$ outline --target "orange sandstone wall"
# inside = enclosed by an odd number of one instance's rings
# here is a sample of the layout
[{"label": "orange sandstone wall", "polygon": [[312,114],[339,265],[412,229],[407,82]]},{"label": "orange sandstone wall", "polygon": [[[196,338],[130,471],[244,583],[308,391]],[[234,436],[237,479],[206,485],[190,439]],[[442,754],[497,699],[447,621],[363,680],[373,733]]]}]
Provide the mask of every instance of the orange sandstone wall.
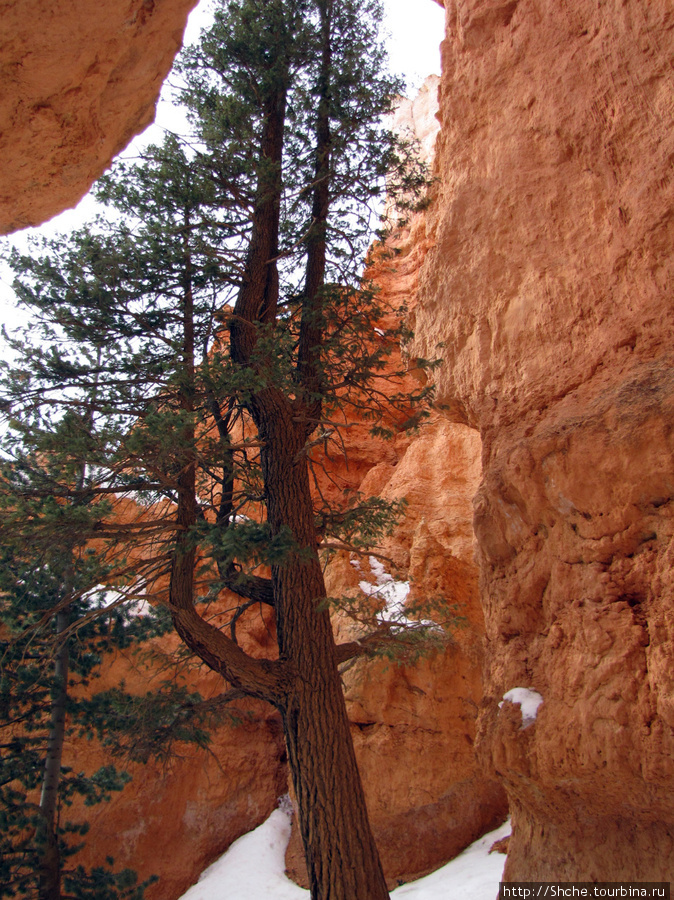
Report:
[{"label": "orange sandstone wall", "polygon": [[[486,696],[479,723],[480,750],[508,790],[514,823],[505,876],[511,880],[674,880],[674,579],[672,575],[674,487],[674,302],[674,71],[674,5],[668,0],[447,0],[447,35],[444,43],[437,199],[427,227],[433,243],[420,277],[415,352],[425,357],[443,340],[446,365],[438,376],[439,398],[452,421],[466,423],[481,434],[483,471],[474,509],[487,647]],[[514,686],[535,689],[544,699],[535,723],[523,728],[519,709],[501,697]]]},{"label": "orange sandstone wall", "polygon": [[[405,519],[386,549],[402,569],[396,577],[409,579],[411,603],[439,596],[454,604],[462,622],[454,630],[450,647],[412,666],[399,667],[383,663],[359,665],[345,675],[346,699],[372,824],[390,886],[422,875],[449,860],[484,833],[500,824],[508,813],[503,790],[491,773],[486,774],[475,757],[476,719],[483,692],[484,622],[479,600],[473,536],[470,524],[471,500],[479,480],[479,438],[472,429],[436,418],[408,445],[372,469],[360,488],[366,493],[376,486],[378,495],[390,499],[407,498],[408,504]],[[328,568],[328,590],[346,592],[367,574],[368,565],[363,561],[360,572],[351,565],[339,567],[339,561]]]},{"label": "orange sandstone wall", "polygon": [[[355,427],[346,434],[348,462],[338,447],[325,462],[331,480],[322,487],[338,504],[340,489],[358,490],[362,495],[408,501],[404,518],[381,549],[393,562],[384,566],[397,581],[409,581],[411,604],[439,596],[455,606],[462,623],[454,629],[450,648],[408,667],[362,661],[343,675],[353,737],[371,820],[390,888],[426,873],[450,859],[507,816],[506,796],[491,771],[486,771],[475,755],[476,721],[483,695],[484,620],[479,598],[471,504],[481,478],[481,440],[476,429],[452,421],[436,411],[416,436],[400,435],[390,444],[369,437],[366,427]],[[372,251],[368,274],[381,290],[381,299],[395,309],[405,305],[415,315],[420,280],[433,240],[425,215],[417,215],[382,248]],[[418,138],[422,156],[431,164],[438,124],[435,118],[438,78],[430,76],[414,101],[403,101],[396,114],[393,126]],[[329,596],[358,596],[362,581],[376,581],[369,560],[341,553],[326,568],[326,584]],[[286,859],[289,873],[303,884],[307,884],[298,833],[294,828]],[[354,639],[347,622],[336,619],[337,640]],[[441,350],[433,345],[425,356],[436,359]]]},{"label": "orange sandstone wall", "polygon": [[153,120],[156,99],[181,43],[188,12],[196,5],[196,0],[74,0],[57,4],[51,0],[3,0],[0,9],[0,235],[43,222],[64,209],[75,205],[121,149]]}]

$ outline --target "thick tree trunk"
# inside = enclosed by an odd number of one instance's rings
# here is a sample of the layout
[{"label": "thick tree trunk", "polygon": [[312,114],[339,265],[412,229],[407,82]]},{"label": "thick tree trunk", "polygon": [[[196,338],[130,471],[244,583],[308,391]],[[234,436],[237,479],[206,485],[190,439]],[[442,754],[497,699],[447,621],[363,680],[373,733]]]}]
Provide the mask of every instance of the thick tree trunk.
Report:
[{"label": "thick tree trunk", "polygon": [[53,824],[44,817],[43,826],[39,830],[39,836],[42,843],[38,877],[38,900],[61,900],[61,876],[60,855],[57,836]]},{"label": "thick tree trunk", "polygon": [[[297,547],[281,564],[272,567],[272,590],[279,646],[279,663],[240,659],[243,653],[221,633],[204,623],[194,609],[185,570],[194,562],[189,552],[174,562],[170,604],[178,632],[205,661],[245,692],[268,699],[281,711],[313,900],[386,900],[388,894],[376,845],[371,830],[351,737],[317,547],[305,445],[321,414],[319,363],[322,336],[321,295],[325,277],[325,229],[329,209],[330,149],[329,106],[331,61],[330,2],[320,4],[322,41],[321,98],[317,124],[316,175],[312,208],[313,231],[307,243],[307,267],[299,342],[295,398],[284,395],[255,353],[260,326],[276,322],[280,283],[277,268],[288,72],[278,58],[276,87],[264,97],[259,180],[245,272],[230,322],[230,350],[233,363],[268,377],[268,384],[245,403],[259,432],[267,518],[274,536],[289,528]],[[186,483],[182,505],[186,515],[189,489]],[[189,515],[182,520],[178,524],[184,529],[190,528]]]},{"label": "thick tree trunk", "polygon": [[370,829],[362,786],[356,762],[341,688],[330,671],[332,663],[313,667],[310,682],[300,675],[282,711],[289,762],[298,806],[298,819],[303,842],[312,898],[318,900],[386,900],[388,894],[376,846]]},{"label": "thick tree trunk", "polygon": [[44,833],[39,834],[42,842],[38,876],[38,900],[61,900],[60,879],[60,856],[57,836],[53,828],[45,818],[44,825]]},{"label": "thick tree trunk", "polygon": [[269,521],[275,533],[283,526],[291,528],[299,549],[288,560],[272,569],[280,658],[288,663],[290,675],[283,700],[277,704],[283,717],[285,736],[313,900],[385,900],[388,894],[377,849],[370,827],[364,795],[355,756],[337,662],[322,572],[318,558],[307,463],[304,451],[305,429],[293,423],[291,404],[279,395],[266,397],[256,410],[263,445],[262,460]]},{"label": "thick tree trunk", "polygon": [[322,309],[326,262],[326,224],[329,212],[331,155],[330,102],[332,63],[332,0],[319,3],[321,19],[321,62],[319,82],[320,99],[316,124],[316,162],[312,212],[314,231],[307,240],[307,262],[298,353],[297,376],[301,389],[299,403],[259,403],[256,418],[263,442],[262,461],[269,521],[273,531],[289,526],[299,546],[299,553],[272,571],[280,655],[289,661],[294,677],[281,709],[312,898],[319,900],[381,900],[389,897],[379,856],[371,830],[340,679],[322,571],[317,554],[318,539],[315,530],[305,444],[320,416],[322,388],[319,361],[324,327]]}]

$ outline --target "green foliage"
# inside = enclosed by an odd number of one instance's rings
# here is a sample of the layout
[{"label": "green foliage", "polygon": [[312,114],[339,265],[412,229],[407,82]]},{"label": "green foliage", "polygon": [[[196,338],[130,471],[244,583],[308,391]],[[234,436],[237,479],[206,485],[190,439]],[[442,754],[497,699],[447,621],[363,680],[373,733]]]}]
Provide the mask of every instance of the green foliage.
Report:
[{"label": "green foliage", "polygon": [[237,710],[228,708],[228,698],[219,698],[215,701],[205,701],[198,692],[192,692],[183,686],[165,683],[160,690],[149,691],[142,695],[129,695],[123,685],[78,701],[78,708],[83,715],[79,736],[96,736],[113,755],[142,762],[152,759],[167,763],[179,752],[179,746],[187,744],[208,749],[212,730],[226,721],[237,725],[242,715]]},{"label": "green foliage", "polygon": [[357,492],[347,496],[343,506],[337,509],[325,503],[321,507],[316,509],[317,527],[319,534],[326,534],[338,541],[355,549],[373,548],[383,537],[391,536],[396,525],[403,519],[407,503],[405,499],[397,501],[387,501],[379,497],[364,497]]},{"label": "green foliage", "polygon": [[[125,542],[142,560],[135,574],[138,590],[152,592],[159,559],[171,552],[179,475],[189,459],[196,459],[201,518],[191,540],[212,563],[212,581],[224,565],[269,566],[294,549],[293,542],[246,521],[241,514],[263,499],[255,432],[245,412],[267,384],[321,406],[325,442],[340,453],[342,428],[352,419],[370,422],[373,433],[386,438],[418,423],[430,390],[411,393],[394,354],[409,335],[402,310],[389,310],[374,287],[362,282],[362,263],[386,193],[403,199],[425,185],[424,174],[406,148],[383,123],[402,85],[386,73],[378,29],[382,8],[373,0],[338,3],[309,0],[224,0],[212,27],[178,65],[187,83],[182,98],[192,119],[195,134],[186,142],[170,134],[162,146],[149,148],[139,164],[120,163],[96,185],[96,197],[116,214],[66,238],[43,243],[38,256],[12,255],[18,299],[35,313],[36,343],[14,342],[22,362],[7,369],[1,401],[16,435],[42,430],[48,443],[57,431],[75,466],[85,457],[90,470],[83,486],[100,521],[93,523],[121,560],[129,557]],[[272,323],[259,323],[251,365],[233,365],[224,336],[231,302],[240,288],[255,218],[255,196],[272,172],[262,139],[269,104],[281,82],[286,90],[279,257],[280,293],[278,314]],[[329,220],[318,234],[312,216],[318,98],[325,89],[320,63],[326,20],[331,42],[328,105],[330,137]],[[336,517],[320,510],[321,532],[329,538],[333,521],[341,540],[348,531],[375,538],[373,511],[352,498]],[[322,332],[313,391],[297,382],[297,355],[301,329],[315,326]],[[305,304],[304,265],[313,241],[326,240],[326,272],[314,306]],[[154,512],[155,529],[146,516],[123,534],[103,504],[107,496],[126,497]],[[70,413],[76,418],[86,408],[92,423],[86,432],[63,434]],[[228,485],[235,491],[226,504],[222,500]]]},{"label": "green foliage", "polygon": [[[63,892],[65,897],[75,900],[143,900],[145,889],[158,880],[156,876],[152,876],[143,882],[139,884],[136,873],[129,869],[124,869],[118,872],[114,872],[109,868],[99,866],[87,871],[81,865],[71,870],[65,870],[63,878]],[[111,856],[106,858],[108,867],[114,866],[114,860]]]},{"label": "green foliage", "polygon": [[[399,602],[387,595],[385,582],[382,588],[373,587],[370,594],[347,595],[329,599],[330,606],[351,620],[362,640],[368,643],[368,656],[372,659],[386,660],[395,664],[409,666],[430,655],[445,650],[454,643],[453,635],[457,629],[466,627],[467,621],[460,611],[459,606],[441,595],[419,598],[414,601]],[[355,658],[347,666],[353,665]]]},{"label": "green foliage", "polygon": [[[29,254],[11,253],[17,299],[33,313],[30,335],[7,338],[16,359],[0,363],[2,561],[0,719],[9,753],[2,778],[3,856],[14,878],[33,878],[37,865],[31,836],[41,833],[31,797],[40,782],[50,708],[66,687],[68,728],[101,738],[111,752],[139,759],[164,758],[185,740],[206,748],[210,728],[224,713],[176,684],[137,698],[120,688],[73,702],[71,688],[91,681],[105,652],[167,630],[166,606],[180,565],[191,566],[192,600],[217,598],[225,586],[241,595],[236,607],[217,622],[235,638],[235,622],[253,603],[270,603],[266,570],[315,561],[318,546],[303,546],[290,526],[271,522],[267,511],[271,446],[258,414],[261,396],[281,397],[289,426],[301,423],[307,438],[294,457],[297,465],[321,466],[319,444],[330,454],[344,451],[344,432],[355,420],[385,438],[416,426],[426,413],[431,389],[410,390],[399,348],[410,338],[404,311],[391,309],[363,275],[363,262],[388,194],[395,219],[416,204],[427,175],[384,122],[402,85],[385,71],[378,29],[382,13],[377,0],[222,0],[213,26],[179,63],[193,134],[148,148],[137,163],[118,163],[94,188],[106,215],[72,235],[41,243]],[[318,496],[314,511],[317,538],[328,553],[332,542],[358,551],[376,546],[404,512],[404,505],[351,495],[335,506]],[[127,873],[64,871],[66,890],[76,897],[138,897],[143,893]],[[121,788],[125,776],[107,767],[87,778],[62,768],[60,805],[77,795],[94,804]],[[265,299],[249,321],[234,313],[234,305],[259,279]],[[52,675],[52,661],[65,641],[69,646],[71,673],[65,685]],[[254,273],[255,243],[265,229],[274,254]],[[254,335],[245,364],[231,350],[237,328]],[[400,623],[388,628],[390,638],[409,632],[411,641],[434,628]],[[84,826],[59,825],[63,854],[75,847],[66,839]],[[154,602],[147,615],[132,615],[131,602]]]},{"label": "green foliage", "polygon": [[[35,422],[31,397],[19,420],[15,418],[1,440],[4,459],[0,468],[0,756],[0,896],[18,896],[35,891],[53,833],[68,894],[76,897],[140,898],[145,887],[134,883],[131,872],[117,873],[101,868],[86,874],[81,866],[69,870],[67,861],[83,845],[74,839],[87,833],[87,823],[67,820],[65,812],[77,797],[88,807],[106,801],[128,782],[129,775],[108,764],[89,775],[57,761],[57,805],[52,822],[40,799],[40,788],[45,786],[47,750],[54,740],[53,707],[61,705],[69,733],[97,728],[118,736],[135,728],[132,720],[120,720],[112,704],[94,696],[88,703],[96,703],[96,720],[86,702],[73,696],[94,683],[104,656],[112,651],[128,650],[167,629],[165,610],[138,616],[119,602],[132,580],[118,573],[126,561],[110,559],[107,546],[102,552],[90,544],[100,522],[113,513],[109,496],[96,492],[98,453],[91,462],[91,448],[96,446],[95,417],[68,408],[52,418],[42,416]],[[66,645],[67,669],[59,672],[54,665]],[[186,727],[180,738],[194,740]]]},{"label": "green foliage", "polygon": [[[72,458],[57,441],[52,455],[47,441],[39,440],[39,452],[26,453],[2,464],[0,475],[0,746],[0,897],[22,896],[37,890],[40,869],[53,833],[63,862],[78,849],[71,839],[86,832],[86,824],[69,822],[60,814],[79,796],[87,806],[109,799],[112,791],[120,791],[130,777],[108,765],[89,776],[61,764],[58,776],[58,811],[53,823],[38,797],[45,778],[47,747],[54,729],[52,718],[54,707],[62,702],[65,715],[69,705],[68,693],[76,685],[85,686],[95,676],[103,655],[112,647],[127,643],[131,638],[124,614],[118,607],[103,617],[88,617],[101,591],[95,588],[107,575],[108,565],[85,547],[85,538],[99,512],[86,503],[59,502],[59,488],[73,476]],[[55,670],[54,661],[65,641],[68,647],[69,669],[61,673]],[[142,896],[112,890],[118,876],[108,872],[111,889],[100,897]],[[61,439],[72,432],[72,414],[67,414],[57,431]],[[55,620],[62,624],[65,616],[77,631],[55,630]],[[72,885],[82,880],[69,875]]]}]

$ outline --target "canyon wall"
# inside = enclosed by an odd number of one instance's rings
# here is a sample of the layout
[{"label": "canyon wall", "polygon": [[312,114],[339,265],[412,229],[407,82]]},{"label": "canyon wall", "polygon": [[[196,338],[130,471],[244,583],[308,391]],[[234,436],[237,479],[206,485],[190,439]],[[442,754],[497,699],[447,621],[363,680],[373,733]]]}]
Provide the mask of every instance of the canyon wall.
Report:
[{"label": "canyon wall", "polygon": [[155,103],[181,43],[188,12],[196,5],[196,0],[72,0],[60,4],[47,0],[0,1],[0,235],[43,222],[67,208],[75,205],[128,142],[154,120]]},{"label": "canyon wall", "polygon": [[[674,880],[674,606],[673,602],[674,396],[673,354],[674,138],[674,8],[669,0],[447,0],[447,35],[444,43],[437,195],[427,228],[434,245],[426,257],[420,281],[414,353],[428,357],[442,341],[445,364],[438,377],[438,400],[448,418],[476,429],[482,437],[482,478],[474,505],[482,604],[487,632],[486,689],[479,724],[479,751],[507,788],[514,822],[505,876],[510,880]],[[514,687],[531,688],[544,697],[535,722],[523,722],[519,707],[500,700]]]},{"label": "canyon wall", "polygon": [[[438,413],[419,438],[384,447],[364,442],[347,477],[366,492],[411,499],[407,524],[388,547],[413,594],[440,592],[455,598],[467,622],[448,651],[412,669],[354,667],[346,676],[347,697],[375,830],[392,849],[386,871],[397,881],[442,862],[503,811],[503,799],[491,777],[498,776],[508,792],[514,823],[505,876],[511,880],[674,880],[674,622],[672,555],[674,369],[672,291],[674,116],[674,7],[664,0],[447,0],[436,187],[426,218],[415,222],[377,277],[414,304],[415,356],[445,358],[437,377]],[[5,93],[0,109],[0,230],[9,231],[44,219],[77,200],[125,142],[148,122],[193,0],[132,0],[102,7],[82,0],[66,8],[33,0],[27,4],[0,3]],[[166,875],[154,897],[175,897],[228,842],[265,816],[286,784],[283,750],[274,716],[255,706],[243,725],[216,736],[217,760],[206,753],[176,762],[172,771],[138,768],[132,788],[92,814],[102,856],[111,851],[121,863]],[[341,556],[327,575],[342,590],[358,591],[361,579],[377,581],[374,570]],[[535,689],[544,700],[533,723],[502,695],[516,687]],[[199,675],[196,681],[208,695],[221,688]],[[470,523],[473,495],[477,562]],[[289,866],[301,868],[290,847]]]}]

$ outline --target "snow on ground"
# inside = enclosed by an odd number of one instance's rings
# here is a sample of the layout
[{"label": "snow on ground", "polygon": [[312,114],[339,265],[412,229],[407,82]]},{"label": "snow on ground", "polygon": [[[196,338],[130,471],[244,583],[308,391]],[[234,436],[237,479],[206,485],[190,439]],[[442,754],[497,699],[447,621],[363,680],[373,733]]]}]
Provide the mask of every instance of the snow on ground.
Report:
[{"label": "snow on ground", "polygon": [[493,900],[497,896],[505,862],[506,856],[498,852],[489,853],[494,842],[503,838],[510,834],[510,822],[508,821],[499,828],[485,835],[444,866],[429,875],[399,887],[390,893],[394,900],[446,900],[450,898],[461,898],[461,900]]},{"label": "snow on ground", "polygon": [[285,875],[285,852],[290,834],[290,816],[281,809],[276,809],[261,826],[236,840],[220,858],[203,872],[197,884],[191,887],[180,900],[269,900],[307,900],[309,893],[290,881]]},{"label": "snow on ground", "polygon": [[[276,809],[262,826],[236,840],[221,858],[203,872],[197,884],[193,886],[182,896],[182,900],[308,900],[309,892],[297,886],[284,875],[285,852],[290,833],[290,818],[287,811]],[[511,833],[509,822],[498,829],[482,837],[444,867],[425,877],[396,888],[391,895],[394,900],[445,900],[449,897],[459,897],[463,900],[495,900],[506,857],[498,852],[488,854],[493,842]]]},{"label": "snow on ground", "polygon": [[505,701],[520,705],[522,720],[521,730],[526,728],[536,720],[538,709],[543,702],[543,698],[541,694],[531,689],[518,687],[510,690],[505,693],[502,700],[499,704],[499,709]]}]

